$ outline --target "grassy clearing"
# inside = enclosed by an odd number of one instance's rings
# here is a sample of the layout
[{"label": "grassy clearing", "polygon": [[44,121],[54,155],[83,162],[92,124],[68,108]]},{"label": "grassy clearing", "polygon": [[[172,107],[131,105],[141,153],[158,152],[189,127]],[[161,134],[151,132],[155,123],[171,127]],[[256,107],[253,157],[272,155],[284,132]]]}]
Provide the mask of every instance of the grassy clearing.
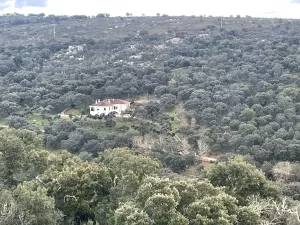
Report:
[{"label": "grassy clearing", "polygon": [[72,119],[68,116],[70,115],[61,115],[61,117],[59,118],[66,120],[70,120]]},{"label": "grassy clearing", "polygon": [[[77,126],[83,128],[90,128],[94,130],[98,135],[108,135],[106,134],[117,132],[117,128],[124,126],[128,126],[129,130],[133,130],[132,125],[136,123],[136,122],[129,121],[127,120],[128,119],[116,117],[112,119],[116,122],[116,126],[112,128],[108,127],[105,126],[105,120],[99,121],[101,120],[96,120],[89,118],[86,117],[81,120],[76,122]],[[34,114],[26,116],[27,121],[31,124],[38,127],[38,128],[42,129],[50,123],[44,116],[53,118],[58,115],[56,114],[46,114],[43,116],[39,113],[34,113]],[[66,113],[70,113],[74,115],[81,115],[80,110],[72,109],[66,112]],[[60,115],[60,119],[63,120],[73,120],[68,116],[70,115],[65,114],[67,115]],[[4,118],[0,118],[0,127],[5,125],[4,121],[6,120]]]},{"label": "grassy clearing", "polygon": [[135,121],[130,121],[126,119],[122,118],[120,118],[116,117],[117,118],[114,118],[115,123],[116,121],[116,128],[124,126],[130,127],[129,128],[130,131],[134,130],[132,127],[133,124],[137,124],[136,123]]},{"label": "grassy clearing", "polygon": [[168,115],[170,116],[174,116],[174,117],[179,115],[184,112],[184,109],[182,104],[179,104],[177,105],[172,109],[168,111]]},{"label": "grassy clearing", "polygon": [[70,115],[75,115],[80,116],[81,114],[81,109],[75,109],[74,108],[66,110],[65,114],[67,115],[72,114]]},{"label": "grassy clearing", "polygon": [[193,166],[189,168],[184,172],[183,173],[184,176],[189,177],[191,178],[196,176],[198,174],[197,167],[195,166]]},{"label": "grassy clearing", "polygon": [[103,136],[109,134],[107,133],[112,133],[114,129],[105,126],[105,122],[99,120],[89,119],[91,118],[87,118],[81,121],[78,121],[76,124],[81,128],[87,128],[92,129],[94,133],[98,136]]},{"label": "grassy clearing", "polygon": [[[29,123],[34,124],[32,125],[36,125],[41,128],[45,128],[43,127],[49,124],[49,122],[47,119],[43,119],[41,115],[39,114],[34,114],[26,117]],[[50,116],[52,115],[47,115]]]},{"label": "grassy clearing", "polygon": [[174,107],[174,108],[167,112],[169,116],[174,118],[174,119],[172,122],[171,120],[172,130],[175,131],[179,129],[180,121],[179,115],[183,113],[184,111],[182,104],[179,104]]},{"label": "grassy clearing", "polygon": [[5,118],[0,118],[0,126],[5,126]]},{"label": "grassy clearing", "polygon": [[93,129],[98,136],[102,136],[106,135],[110,133],[115,133],[119,127],[126,126],[130,129],[128,130],[133,130],[133,128],[131,127],[135,122],[128,121],[117,117],[112,119],[116,122],[116,126],[114,127],[106,127],[105,122],[104,120],[96,120],[88,118],[85,119],[76,123],[83,128],[89,128]]}]

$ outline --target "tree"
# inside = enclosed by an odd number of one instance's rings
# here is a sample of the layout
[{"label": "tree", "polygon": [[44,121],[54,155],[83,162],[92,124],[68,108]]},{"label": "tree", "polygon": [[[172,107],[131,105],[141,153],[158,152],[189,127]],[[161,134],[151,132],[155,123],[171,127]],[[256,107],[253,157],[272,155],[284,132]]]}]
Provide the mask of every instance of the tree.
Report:
[{"label": "tree", "polygon": [[0,220],[1,224],[6,225],[19,225],[28,224],[37,225],[41,224],[50,225],[57,225],[61,223],[62,215],[55,209],[54,198],[47,196],[47,189],[43,187],[37,185],[32,182],[28,182],[18,186],[13,192],[7,191],[2,191],[0,194]]},{"label": "tree", "polygon": [[17,221],[17,208],[15,200],[13,197],[11,192],[2,190],[0,194],[0,223],[4,225],[14,225],[22,221]]},{"label": "tree", "polygon": [[112,185],[112,179],[111,175],[106,167],[100,164],[84,162],[77,157],[75,157],[65,151],[58,155],[52,155],[49,162],[50,166],[40,178],[41,181],[48,190],[48,193],[52,195],[55,200],[56,208],[62,211],[65,216],[65,221],[69,219],[76,219],[76,215],[81,214],[85,215],[93,219],[95,218],[92,205],[93,207],[101,200],[107,196]]},{"label": "tree", "polygon": [[254,209],[256,213],[260,214],[261,216],[261,222],[265,224],[274,224],[279,223],[291,225],[300,223],[299,209],[299,205],[291,200],[285,197],[283,198],[279,201],[275,201],[271,199],[261,199],[257,198],[253,197],[255,198],[251,198],[249,202],[251,202],[250,208]]},{"label": "tree", "polygon": [[76,126],[74,122],[66,120],[58,120],[54,122],[52,127],[50,128],[54,131],[52,132],[56,132],[58,133],[62,131],[67,132],[71,132],[75,130],[76,128]]},{"label": "tree", "polygon": [[19,129],[26,129],[30,128],[30,127],[26,119],[22,117],[16,116],[9,116],[9,117],[5,119],[5,124],[12,128]]},{"label": "tree", "polygon": [[117,174],[119,178],[122,178],[122,176],[127,174],[130,170],[131,171],[137,176],[140,181],[147,176],[153,175],[157,172],[156,171],[159,166],[159,164],[148,157],[140,155],[136,155],[131,152],[132,151],[127,148],[115,148],[117,149],[107,150],[100,154],[99,159],[101,161],[110,168]]},{"label": "tree", "polygon": [[80,133],[76,131],[70,133],[67,140],[63,140],[61,143],[61,147],[64,149],[66,149],[74,153],[77,152],[83,147],[84,143],[84,136]]},{"label": "tree", "polygon": [[245,108],[241,113],[241,119],[245,121],[249,121],[256,117],[256,113],[251,109],[249,108]]},{"label": "tree", "polygon": [[283,66],[277,63],[272,69],[273,73],[274,73],[274,77],[280,77],[278,76],[282,75],[283,71]]},{"label": "tree", "polygon": [[112,128],[116,126],[116,122],[110,118],[108,118],[107,120],[106,118],[105,125],[107,127]]},{"label": "tree", "polygon": [[35,132],[34,131],[24,130],[11,129],[7,129],[2,131],[1,132],[7,135],[10,135],[18,137],[23,143],[24,145],[24,149],[27,151],[29,151],[33,149],[40,149],[44,146],[43,143],[42,137]]},{"label": "tree", "polygon": [[83,109],[88,106],[91,101],[91,98],[88,96],[84,94],[79,94],[81,93],[77,94],[74,97],[74,104],[76,108]]},{"label": "tree", "polygon": [[258,129],[252,124],[248,123],[247,124],[245,123],[241,123],[239,126],[239,132],[241,135],[245,135],[245,136],[249,134],[251,134]]},{"label": "tree", "polygon": [[242,157],[237,157],[226,162],[219,163],[208,170],[206,175],[209,180],[213,185],[218,186],[223,186],[226,188],[226,192],[234,196],[236,196],[240,203],[244,204],[247,197],[254,195],[260,196],[264,198],[270,197],[277,198],[279,194],[278,190],[274,184],[267,180],[263,173],[257,169],[252,165],[245,162]]},{"label": "tree", "polygon": [[15,102],[10,102],[5,100],[5,101],[0,102],[0,107],[1,115],[2,117],[6,117],[18,111],[20,111],[20,106]]},{"label": "tree", "polygon": [[146,213],[135,206],[134,203],[130,202],[127,202],[116,210],[114,214],[115,225],[151,225],[155,224],[153,222]]},{"label": "tree", "polygon": [[[229,225],[235,223],[242,224],[244,215],[249,220],[246,224],[258,224],[259,217],[258,214],[248,207],[240,207],[236,198],[224,193],[222,189],[213,187],[208,181],[186,180],[177,181],[155,177],[148,177],[142,181],[142,182],[136,193],[134,200],[129,201],[125,204],[128,211],[145,212],[144,218],[148,218],[153,221],[154,224],[170,224],[174,225],[178,224],[182,224],[186,225],[191,224],[227,224]],[[121,206],[117,210],[124,211],[125,206]],[[129,216],[125,216],[123,217],[119,217],[124,219]]]},{"label": "tree", "polygon": [[80,151],[82,152],[86,152],[90,153],[94,156],[96,156],[96,155],[104,150],[102,145],[100,141],[98,140],[88,140],[83,146]]},{"label": "tree", "polygon": [[96,18],[104,18],[106,15],[104,13],[100,13],[96,15]]},{"label": "tree", "polygon": [[176,100],[176,96],[175,96],[171,94],[165,94],[161,96],[160,100],[160,104],[161,104],[163,108],[167,109],[171,109],[175,106]]},{"label": "tree", "polygon": [[18,186],[16,190],[12,193],[18,197],[16,201],[20,222],[20,224],[25,224],[40,225],[38,224],[52,225],[59,224],[60,220],[61,220],[62,216],[59,212],[55,210],[55,206],[54,199],[47,195],[47,189],[43,187],[36,186],[36,184],[28,182]]},{"label": "tree", "polygon": [[160,107],[158,103],[154,102],[150,102],[144,106],[145,114],[143,115],[152,119],[157,116],[160,110]]},{"label": "tree", "polygon": [[5,96],[2,97],[2,100],[5,101],[12,102],[16,102],[18,105],[20,102],[20,95],[19,97],[18,93],[12,92],[14,93],[10,93]]},{"label": "tree", "polygon": [[169,220],[173,217],[174,210],[175,210],[178,203],[174,198],[172,195],[163,194],[159,193],[160,194],[155,194],[150,197],[146,200],[144,208],[148,215],[151,215],[156,224],[167,224]]},{"label": "tree", "polygon": [[236,199],[230,196],[226,195],[220,195],[204,198],[203,200],[197,201],[191,204],[187,209],[187,214],[191,225],[203,224],[204,225],[216,225],[214,224],[230,225],[237,221],[237,216],[236,214],[238,210],[236,205],[237,203]]},{"label": "tree", "polygon": [[23,162],[22,161],[22,160],[24,156],[24,147],[25,147],[21,140],[17,137],[11,134],[7,134],[1,130],[0,135],[0,157],[1,175],[7,185],[12,186],[10,185],[15,185],[18,183],[16,177],[17,174],[21,172]]},{"label": "tree", "polygon": [[174,172],[178,173],[185,170],[187,167],[187,163],[185,159],[179,155],[177,154],[170,153],[166,156],[165,161],[166,163],[169,168]]}]

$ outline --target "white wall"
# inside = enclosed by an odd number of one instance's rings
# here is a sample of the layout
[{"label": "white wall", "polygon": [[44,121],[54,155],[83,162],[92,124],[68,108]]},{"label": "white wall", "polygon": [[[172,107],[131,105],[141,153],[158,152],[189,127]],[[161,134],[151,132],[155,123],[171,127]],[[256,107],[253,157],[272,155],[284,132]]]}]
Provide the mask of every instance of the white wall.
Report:
[{"label": "white wall", "polygon": [[[95,115],[101,115],[103,112],[106,116],[110,111],[109,110],[109,107],[97,106],[90,106],[90,114],[94,116]],[[92,108],[94,108],[94,111],[92,111]],[[106,110],[103,109],[106,108]]]},{"label": "white wall", "polygon": [[[115,111],[119,114],[121,114],[122,111],[126,110],[129,106],[131,104],[116,104],[113,106],[90,106],[90,114],[94,116],[97,115],[101,115],[103,112],[106,116],[107,115],[111,112]],[[116,108],[118,109],[114,110],[114,106],[118,107]],[[94,111],[91,111],[92,107],[94,108]],[[104,110],[105,109],[107,110]]]}]

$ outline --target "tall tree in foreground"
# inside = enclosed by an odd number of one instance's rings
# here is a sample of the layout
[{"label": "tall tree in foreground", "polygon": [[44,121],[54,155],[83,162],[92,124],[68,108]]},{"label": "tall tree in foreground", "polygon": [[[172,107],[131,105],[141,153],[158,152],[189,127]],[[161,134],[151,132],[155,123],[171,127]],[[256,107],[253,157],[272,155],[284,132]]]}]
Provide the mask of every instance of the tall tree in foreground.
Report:
[{"label": "tall tree in foreground", "polygon": [[259,170],[253,165],[249,164],[244,161],[242,157],[237,157],[226,162],[219,163],[208,170],[206,175],[208,179],[214,186],[225,187],[226,192],[231,195],[236,197],[239,201],[240,204],[245,204],[246,199],[251,196],[255,195],[264,198],[271,197],[276,199],[279,195],[279,190],[274,184],[267,180],[263,172]]},{"label": "tall tree in foreground", "polygon": [[62,214],[55,209],[54,198],[47,196],[47,189],[43,187],[37,185],[32,182],[28,182],[18,186],[15,191],[2,191],[0,194],[0,224],[3,225],[56,225],[60,224],[62,218]]}]

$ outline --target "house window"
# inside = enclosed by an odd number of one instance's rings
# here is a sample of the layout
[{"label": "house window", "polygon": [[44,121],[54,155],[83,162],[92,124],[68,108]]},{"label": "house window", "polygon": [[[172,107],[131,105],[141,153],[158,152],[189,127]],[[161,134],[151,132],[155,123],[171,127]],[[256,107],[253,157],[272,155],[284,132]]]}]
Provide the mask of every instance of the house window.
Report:
[{"label": "house window", "polygon": [[99,108],[96,110],[99,111]]},{"label": "house window", "polygon": [[114,106],[114,110],[115,110],[119,107],[116,106]]},{"label": "house window", "polygon": [[91,107],[91,111],[95,111],[94,107]]},{"label": "house window", "polygon": [[106,108],[104,108],[104,111],[106,111]]}]

